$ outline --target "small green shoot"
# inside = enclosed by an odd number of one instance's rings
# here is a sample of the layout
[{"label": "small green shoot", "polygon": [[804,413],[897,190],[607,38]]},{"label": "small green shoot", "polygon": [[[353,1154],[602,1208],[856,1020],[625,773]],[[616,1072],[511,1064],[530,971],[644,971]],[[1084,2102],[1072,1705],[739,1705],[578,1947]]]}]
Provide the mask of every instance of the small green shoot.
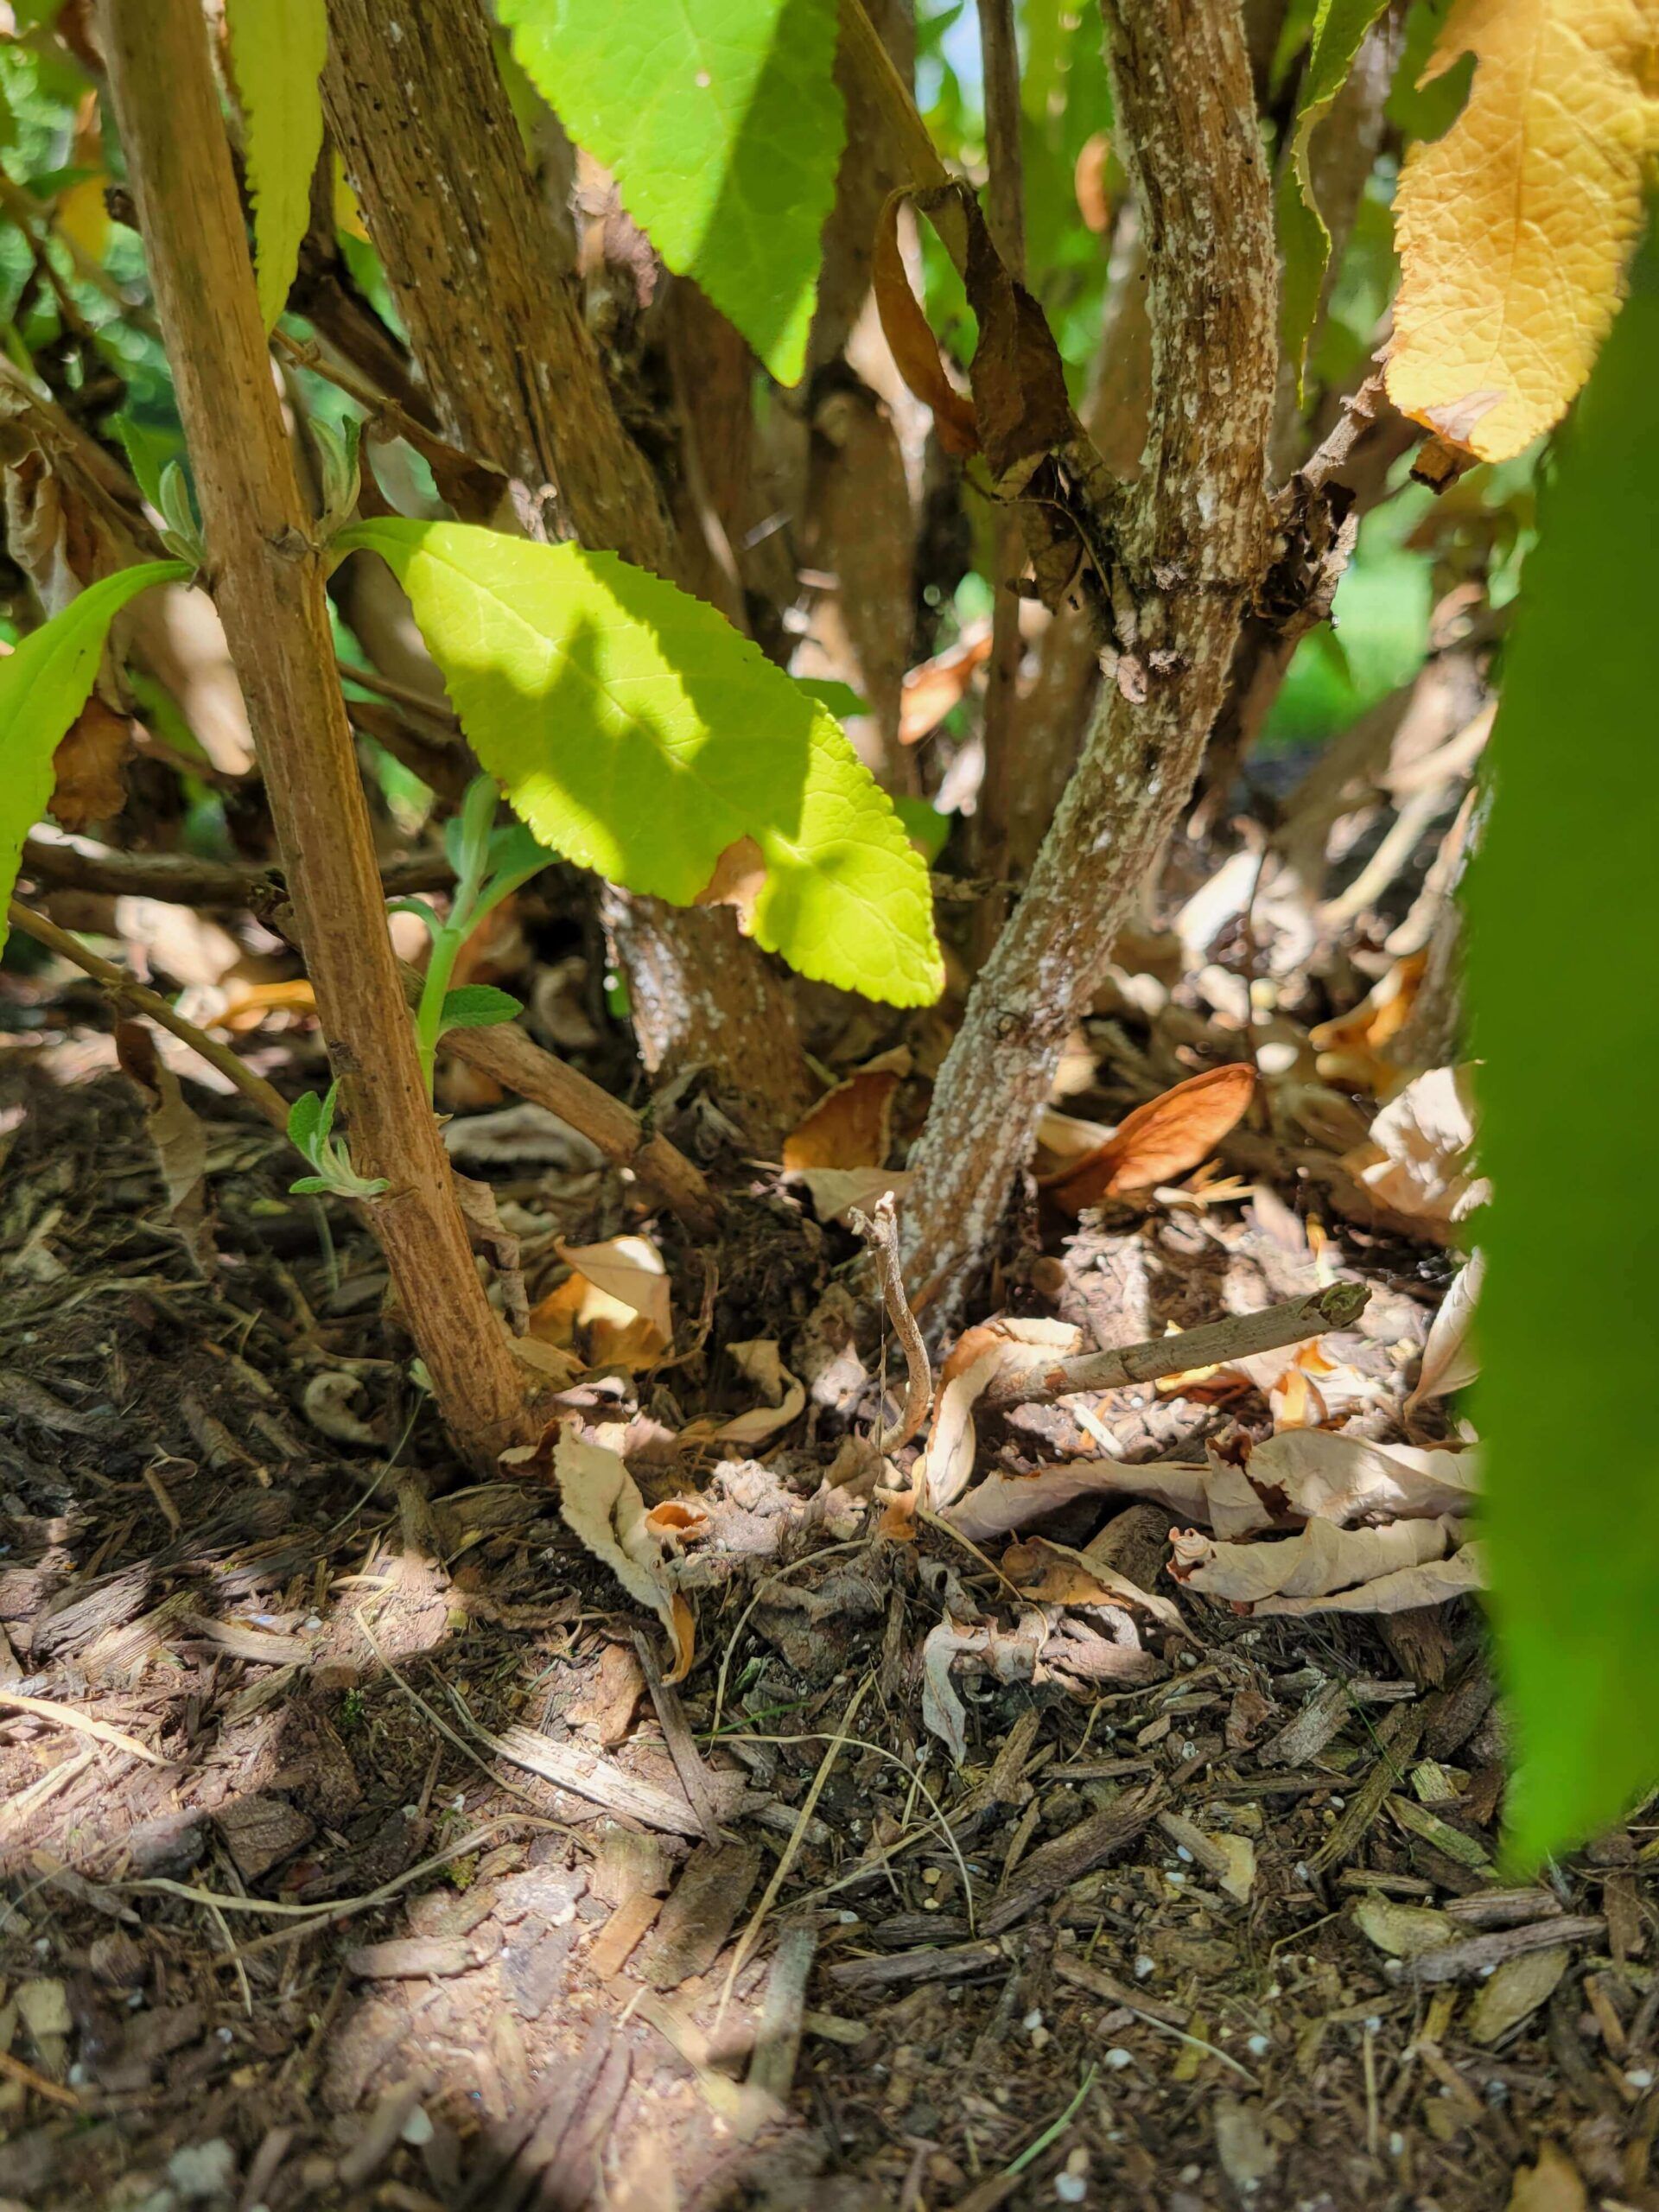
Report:
[{"label": "small green shoot", "polygon": [[331,1135],[340,1087],[336,1080],[324,1096],[313,1092],[303,1094],[290,1108],[288,1122],[288,1136],[315,1171],[289,1185],[293,1194],[330,1194],[351,1199],[370,1199],[391,1188],[387,1179],[366,1179],[355,1173],[344,1140]]},{"label": "small green shoot", "polygon": [[449,986],[456,958],[473,930],[503,899],[555,857],[519,823],[497,829],[493,820],[499,793],[493,779],[481,774],[470,784],[460,810],[445,827],[445,850],[457,878],[447,920],[426,901],[415,899],[397,899],[391,910],[417,913],[433,942],[416,1020],[421,1067],[429,1097],[432,1093],[436,1050],[442,1036],[452,1029],[492,1026],[515,1019],[523,1009],[521,1001],[492,985]]}]

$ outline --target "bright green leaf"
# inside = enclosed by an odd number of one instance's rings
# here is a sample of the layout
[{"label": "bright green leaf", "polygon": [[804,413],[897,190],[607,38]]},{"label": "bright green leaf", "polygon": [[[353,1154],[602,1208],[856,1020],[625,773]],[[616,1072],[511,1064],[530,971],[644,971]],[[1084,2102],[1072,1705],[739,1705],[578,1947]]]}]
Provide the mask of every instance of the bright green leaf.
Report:
[{"label": "bright green leaf", "polygon": [[1509,1812],[1508,1850],[1521,1869],[1616,1821],[1659,1773],[1659,1445],[1644,1398],[1659,1332],[1659,1182],[1654,1163],[1654,1100],[1659,1093],[1659,1001],[1640,965],[1659,932],[1652,736],[1659,678],[1659,627],[1655,621],[1655,517],[1659,514],[1659,244],[1651,240],[1563,446],[1542,505],[1541,540],[1528,563],[1495,735],[1492,819],[1471,877],[1469,976],[1483,1110],[1482,1160],[1496,1191],[1481,1231],[1489,1268],[1478,1318],[1484,1367],[1475,1411],[1487,1445],[1487,1524],[1495,1612],[1521,1761]]},{"label": "bright green leaf", "polygon": [[1364,37],[1386,0],[1319,0],[1287,159],[1281,168],[1277,195],[1280,240],[1283,260],[1281,325],[1286,354],[1296,369],[1300,392],[1307,349],[1331,255],[1332,238],[1314,198],[1309,162],[1311,136],[1340,92]]},{"label": "bright green leaf", "polygon": [[266,328],[273,326],[285,306],[309,219],[311,184],[323,137],[319,82],[327,57],[327,35],[325,0],[226,0],[226,16],[236,83],[246,126],[246,167],[253,208],[257,289]]},{"label": "bright green leaf", "polygon": [[626,887],[686,906],[697,900],[728,848],[753,838],[766,869],[753,905],[753,934],[804,974],[900,1005],[931,1003],[944,985],[925,869],[891,806],[832,716],[705,603],[610,554],[536,544],[464,525],[389,518],[358,523],[335,543],[380,553],[403,583],[477,756],[542,842]]},{"label": "bright green leaf", "polygon": [[287,1133],[291,1143],[308,1158],[314,1158],[326,1134],[324,1122],[325,1101],[318,1092],[306,1092],[296,1098],[290,1106],[287,1121]]},{"label": "bright green leaf", "polygon": [[842,102],[832,74],[836,40],[836,0],[500,0],[517,58],[575,142],[614,174],[624,204],[671,269],[691,277],[745,335],[773,377],[792,385],[804,374],[807,332],[815,302],[822,228],[830,209],[845,131]]},{"label": "bright green leaf", "polygon": [[440,1034],[456,1028],[474,1028],[496,1025],[516,1019],[524,1010],[522,1002],[505,991],[489,985],[473,984],[456,987],[445,994],[440,1020]]},{"label": "bright green leaf", "polygon": [[148,585],[188,577],[188,565],[179,562],[157,562],[130,566],[90,587],[0,661],[0,949],[9,934],[4,911],[16,882],[24,838],[45,811],[54,788],[53,753],[87,702],[111,621],[123,607]]}]

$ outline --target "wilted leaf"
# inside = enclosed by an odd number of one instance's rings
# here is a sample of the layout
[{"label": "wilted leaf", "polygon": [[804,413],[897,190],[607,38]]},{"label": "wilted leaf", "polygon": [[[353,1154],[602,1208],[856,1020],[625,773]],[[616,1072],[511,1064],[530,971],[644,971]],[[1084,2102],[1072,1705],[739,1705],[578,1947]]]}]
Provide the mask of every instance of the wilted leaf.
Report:
[{"label": "wilted leaf", "polygon": [[1421,1358],[1419,1379],[1405,1402],[1404,1410],[1408,1414],[1418,1406],[1448,1395],[1474,1382],[1479,1372],[1479,1360],[1469,1340],[1484,1274],[1484,1255],[1478,1251],[1459,1268],[1430,1327]]},{"label": "wilted leaf", "polygon": [[1617,308],[1624,264],[1641,229],[1643,165],[1659,145],[1659,81],[1654,74],[1654,24],[1649,0],[1458,0],[1435,46],[1424,79],[1440,76],[1466,51],[1478,57],[1464,111],[1440,140],[1416,148],[1405,163],[1394,204],[1402,276],[1395,308],[1387,389],[1401,410],[1485,461],[1512,457],[1558,421],[1586,379]]},{"label": "wilted leaf", "polygon": [[1264,1599],[1322,1597],[1445,1556],[1453,1532],[1448,1520],[1403,1520],[1378,1528],[1345,1529],[1329,1521],[1312,1520],[1295,1535],[1254,1543],[1222,1542],[1191,1529],[1172,1533],[1171,1575],[1188,1587],[1249,1610]]},{"label": "wilted leaf", "polygon": [[995,1381],[1069,1356],[1077,1350],[1081,1333],[1073,1325],[1040,1318],[999,1320],[965,1331],[944,1364],[925,1448],[916,1469],[916,1491],[922,1503],[937,1514],[954,1503],[972,1477],[976,1445],[973,1406]]},{"label": "wilted leaf", "polygon": [[[1489,830],[1471,872],[1470,1001],[1479,1009],[1484,1154],[1497,1194],[1480,1236],[1490,1262],[1480,1318],[1483,1376],[1474,1404],[1492,1457],[1487,1511],[1497,1622],[1522,1759],[1508,1807],[1510,1852],[1525,1867],[1604,1827],[1659,1777],[1659,1463],[1645,1385],[1659,1332],[1659,1191],[1651,1172],[1659,1005],[1641,964],[1659,931],[1659,886],[1648,788],[1659,652],[1653,592],[1653,518],[1659,510],[1659,255],[1649,239],[1626,305],[1563,445],[1506,660],[1497,743],[1502,760]],[[1575,729],[1596,734],[1592,775],[1562,735]]]},{"label": "wilted leaf", "polygon": [[246,124],[245,158],[253,211],[257,289],[266,328],[274,325],[285,306],[309,219],[311,182],[322,141],[323,123],[319,81],[327,59],[327,28],[325,0],[226,0],[226,16],[238,93]]},{"label": "wilted leaf", "polygon": [[[1427,1519],[1467,1512],[1478,1495],[1480,1469],[1477,1452],[1376,1444],[1352,1433],[1300,1429],[1286,1431],[1255,1446],[1242,1478],[1274,1514],[1283,1519],[1322,1519],[1346,1525],[1365,1518]],[[1230,1536],[1242,1531],[1214,1511],[1217,1483],[1213,1476],[1209,1484],[1212,1524]],[[1238,1471],[1217,1468],[1216,1476]]]},{"label": "wilted leaf", "polygon": [[943,987],[927,874],[884,792],[858,760],[839,723],[710,607],[613,555],[515,539],[482,529],[391,518],[355,524],[334,543],[380,553],[403,583],[476,754],[543,843],[629,887],[688,906],[698,900],[729,849],[750,838],[766,861],[766,878],[753,903],[753,935],[806,975],[898,1004],[929,1004]]},{"label": "wilted leaf", "polygon": [[54,751],[52,763],[54,783],[48,811],[67,831],[76,832],[119,814],[125,801],[124,766],[131,741],[128,718],[115,712],[94,692]]},{"label": "wilted leaf", "polygon": [[190,570],[182,562],[159,562],[128,568],[88,588],[0,660],[0,950],[10,933],[5,911],[14,889],[24,838],[46,810],[53,791],[54,752],[89,698],[111,623],[124,606],[147,586],[186,577]]},{"label": "wilted leaf", "polygon": [[889,195],[879,217],[872,267],[873,292],[888,348],[906,385],[932,411],[938,441],[946,452],[963,458],[976,453],[979,443],[973,402],[957,391],[946,372],[936,340],[912,290],[899,243],[899,216],[908,194],[900,190]]},{"label": "wilted leaf", "polygon": [[561,1516],[588,1549],[608,1567],[635,1601],[658,1615],[669,1634],[676,1663],[664,1681],[676,1682],[689,1674],[694,1654],[694,1624],[687,1601],[671,1587],[664,1564],[660,1541],[646,1526],[646,1511],[642,1497],[620,1454],[606,1446],[586,1443],[567,1427],[560,1431],[553,1457],[553,1471],[558,1484]]},{"label": "wilted leaf", "polygon": [[115,1041],[118,1063],[143,1100],[146,1133],[156,1154],[168,1195],[168,1211],[194,1230],[199,1230],[204,1211],[208,1141],[203,1125],[184,1099],[178,1077],[162,1058],[150,1028],[140,1020],[119,1020],[115,1027]]},{"label": "wilted leaf", "polygon": [[795,1171],[810,1197],[819,1221],[849,1224],[855,1211],[869,1215],[884,1195],[901,1197],[909,1181],[907,1172],[875,1167],[850,1168],[810,1168]]},{"label": "wilted leaf", "polygon": [[1315,1027],[1308,1033],[1308,1042],[1316,1052],[1315,1071],[1325,1082],[1383,1092],[1400,1082],[1401,1066],[1385,1057],[1385,1046],[1403,1029],[1414,1004],[1427,963],[1427,950],[1397,959],[1363,999],[1344,1015]]},{"label": "wilted leaf", "polygon": [[1433,1069],[1408,1084],[1374,1119],[1367,1145],[1347,1156],[1343,1164],[1386,1206],[1443,1233],[1464,1220],[1490,1196],[1490,1185],[1474,1173],[1472,1089],[1468,1069]]},{"label": "wilted leaf", "polygon": [[994,1471],[944,1512],[944,1517],[969,1540],[982,1544],[1032,1526],[1083,1497],[1124,1500],[1144,1498],[1158,1501],[1186,1520],[1205,1517],[1205,1469],[1164,1463],[1133,1467],[1110,1459],[1074,1460],[1047,1466],[1025,1477]]},{"label": "wilted leaf", "polygon": [[836,14],[831,0],[633,0],[620,12],[607,0],[504,0],[499,12],[512,34],[516,57],[575,143],[613,173],[624,205],[671,269],[691,278],[743,334],[772,374],[785,385],[800,379],[817,290],[822,230],[831,207],[846,124],[836,76]]},{"label": "wilted leaf", "polygon": [[651,1364],[668,1349],[673,1338],[671,1292],[661,1254],[641,1235],[624,1235],[592,1246],[572,1247],[556,1238],[556,1251],[575,1270],[569,1282],[542,1300],[531,1319],[531,1331],[556,1344],[569,1340],[558,1333],[564,1320],[590,1332],[590,1349],[594,1364]]},{"label": "wilted leaf", "polygon": [[922,1718],[926,1727],[944,1743],[954,1764],[960,1764],[966,1754],[965,1712],[950,1678],[953,1667],[963,1657],[974,1656],[1001,1682],[1030,1681],[1048,1632],[1040,1612],[1027,1615],[1013,1632],[989,1623],[961,1625],[947,1615],[925,1638],[922,1654],[923,1680]]},{"label": "wilted leaf", "polygon": [[1340,92],[1368,30],[1386,0],[1318,0],[1287,158],[1280,176],[1277,216],[1283,267],[1281,290],[1281,327],[1285,355],[1296,372],[1300,393],[1307,346],[1330,260],[1332,239],[1314,195],[1309,158],[1311,137]]},{"label": "wilted leaf", "polygon": [[1382,1615],[1416,1611],[1447,1603],[1485,1587],[1484,1566],[1480,1547],[1472,1541],[1446,1558],[1402,1568],[1351,1589],[1310,1597],[1275,1596],[1261,1600],[1253,1609],[1257,1615],[1302,1616],[1331,1611],[1358,1615]]},{"label": "wilted leaf", "polygon": [[1072,1548],[1038,1537],[1008,1547],[1000,1563],[1003,1573],[1024,1595],[1039,1604],[1115,1607],[1143,1613],[1168,1629],[1181,1630],[1179,1611],[1169,1600],[1143,1589],[1126,1576]]},{"label": "wilted leaf", "polygon": [[1130,1113],[1107,1141],[1044,1181],[1043,1187],[1058,1205],[1073,1216],[1122,1193],[1173,1181],[1198,1166],[1236,1123],[1249,1105],[1256,1081],[1254,1069],[1242,1062],[1208,1071],[1188,1079]]},{"label": "wilted leaf", "polygon": [[901,1077],[893,1068],[861,1070],[821,1097],[784,1141],[782,1159],[786,1170],[880,1168],[890,1148],[893,1100]]},{"label": "wilted leaf", "polygon": [[1002,264],[977,200],[964,185],[950,188],[967,224],[968,248],[963,282],[978,324],[978,340],[970,370],[978,440],[995,485],[1011,494],[1023,492],[1034,461],[1068,443],[1074,426],[1061,357],[1046,318],[1036,299]]},{"label": "wilted leaf", "polygon": [[732,1342],[727,1347],[740,1371],[762,1392],[766,1403],[721,1422],[708,1421],[693,1423],[681,1433],[681,1442],[702,1441],[728,1442],[751,1447],[766,1442],[795,1420],[805,1408],[805,1386],[782,1365],[778,1342],[771,1338]]}]

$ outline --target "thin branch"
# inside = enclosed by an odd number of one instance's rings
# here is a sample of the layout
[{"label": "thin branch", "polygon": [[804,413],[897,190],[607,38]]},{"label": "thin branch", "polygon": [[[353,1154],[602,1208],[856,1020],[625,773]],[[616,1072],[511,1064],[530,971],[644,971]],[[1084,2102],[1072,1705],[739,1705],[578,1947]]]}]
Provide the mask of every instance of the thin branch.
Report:
[{"label": "thin branch", "polygon": [[185,1019],[166,1001],[87,948],[72,934],[16,901],[9,904],[9,923],[48,950],[77,965],[113,996],[168,1030],[231,1081],[279,1131],[286,1135],[289,1105],[274,1086],[245,1065],[233,1052]]},{"label": "thin branch", "polygon": [[[49,887],[117,897],[138,897],[205,910],[220,909],[262,913],[273,899],[287,895],[279,868],[248,868],[173,854],[126,854],[92,845],[87,840],[60,841],[36,835],[24,840],[20,873]],[[420,854],[387,861],[381,868],[382,891],[388,899],[449,887],[454,873],[442,855]]]},{"label": "thin branch", "polygon": [[1125,1348],[1081,1356],[994,1388],[980,1402],[987,1408],[1052,1403],[1075,1393],[1113,1389],[1155,1381],[1202,1368],[1222,1365],[1313,1338],[1329,1330],[1351,1328],[1368,1303],[1370,1293],[1363,1285],[1344,1281],[1273,1307],[1227,1319]]}]

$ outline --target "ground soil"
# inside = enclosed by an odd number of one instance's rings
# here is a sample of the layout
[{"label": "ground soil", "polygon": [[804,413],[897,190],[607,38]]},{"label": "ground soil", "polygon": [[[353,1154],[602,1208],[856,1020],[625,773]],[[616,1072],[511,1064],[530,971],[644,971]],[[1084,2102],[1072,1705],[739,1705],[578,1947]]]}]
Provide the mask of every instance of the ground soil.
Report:
[{"label": "ground soil", "polygon": [[[948,1611],[1001,1595],[987,1564],[926,1526],[913,1544],[798,1525],[702,1594],[696,1668],[677,1691],[652,1684],[661,1640],[571,1535],[538,1474],[469,1484],[416,1394],[372,1248],[345,1216],[286,1198],[289,1161],[238,1103],[190,1092],[210,1131],[211,1242],[169,1217],[137,1103],[92,1025],[19,1039],[0,1088],[9,1149],[0,1230],[0,2204],[39,2212],[557,2207],[880,2209],[1088,2204],[1184,2212],[1230,2206],[1658,2210],[1655,1948],[1659,1836],[1650,1813],[1516,1894],[1494,1868],[1504,1760],[1477,1611],[1252,1622],[1160,1578],[1167,1509],[1126,1508],[1124,1557],[1180,1606],[1141,1682],[966,1681],[967,1756],[954,1766],[921,1720],[921,1643]],[[680,1311],[710,1319],[702,1351],[644,1386],[641,1416],[671,1431],[731,1389],[715,1352],[731,1336],[797,1332],[849,1246],[790,1226],[796,1202],[750,1175],[731,1252],[669,1248]],[[1134,1277],[1165,1319],[1203,1319],[1231,1268],[1305,1268],[1222,1206],[1034,1241],[999,1287],[1026,1310],[1111,1307]],[[1373,1320],[1348,1349],[1382,1374],[1414,1359],[1445,1262],[1395,1243],[1341,1237],[1325,1252],[1374,1284]],[[1129,1458],[1156,1458],[1263,1409],[1143,1391],[1100,1403]],[[626,1225],[629,1197],[601,1179],[518,1169],[497,1182],[575,1239]],[[838,1424],[823,1408],[753,1477],[804,1497],[836,1453]],[[1013,1465],[1077,1440],[1052,1413],[992,1440]],[[1409,1954],[1477,1944],[1431,1982]]]}]

